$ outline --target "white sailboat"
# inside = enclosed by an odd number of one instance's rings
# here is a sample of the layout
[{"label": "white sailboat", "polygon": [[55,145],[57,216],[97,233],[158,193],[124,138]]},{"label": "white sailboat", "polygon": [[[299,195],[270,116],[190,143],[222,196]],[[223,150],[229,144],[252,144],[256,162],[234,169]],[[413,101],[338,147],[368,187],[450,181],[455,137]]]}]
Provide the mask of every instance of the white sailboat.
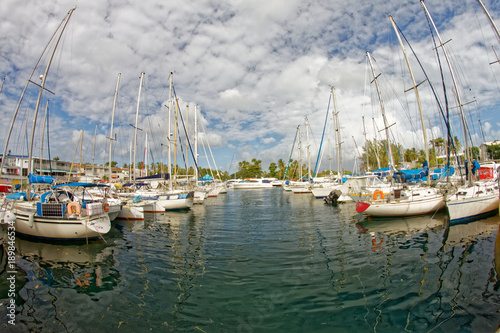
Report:
[{"label": "white sailboat", "polygon": [[15,217],[15,227],[16,233],[39,238],[60,240],[69,239],[86,239],[98,237],[108,232],[111,227],[109,216],[105,211],[103,203],[97,202],[80,203],[73,193],[75,188],[80,187],[80,182],[75,185],[66,185],[64,189],[55,189],[47,191],[37,200],[31,192],[31,184],[40,183],[51,183],[56,179],[52,177],[37,177],[32,175],[33,167],[32,163],[33,157],[34,136],[37,117],[49,70],[56,50],[66,26],[74,10],[74,7],[68,13],[58,28],[60,31],[56,40],[43,75],[36,103],[30,141],[28,160],[29,185],[23,198],[13,201],[11,210]]},{"label": "white sailboat", "polygon": [[[147,202],[143,200],[138,196],[134,194],[129,195],[119,194],[125,205],[123,205],[121,210],[116,219],[130,219],[134,220],[138,219],[140,220],[144,219],[144,214],[148,212],[154,212],[155,202],[152,200]],[[136,177],[136,158],[137,136],[138,117],[142,85],[144,76],[144,72],[141,73],[136,113],[134,131],[133,156],[134,156],[133,163],[133,171],[132,175],[133,179],[133,183],[135,183]]]},{"label": "white sailboat", "polygon": [[[356,211],[365,215],[378,217],[395,216],[409,216],[433,213],[445,207],[444,195],[440,189],[427,186],[401,184],[391,187],[387,196],[380,190],[375,190],[372,197],[357,202]],[[417,99],[420,112],[426,150],[426,159],[429,160],[426,133],[421,105],[415,80],[401,40],[397,34],[405,56],[412,80]],[[369,52],[367,52],[376,86],[383,115],[388,145],[390,147],[388,131],[384,108],[376,74],[372,62]],[[390,167],[391,175],[394,175],[392,156],[391,150],[389,149],[391,161]],[[428,177],[428,166],[427,171],[428,184],[430,184],[430,177]],[[392,17],[389,16],[393,24]],[[394,25],[395,30],[398,31]]]},{"label": "white sailboat", "polygon": [[469,136],[467,132],[468,128],[461,98],[460,91],[457,86],[457,81],[453,69],[451,65],[446,46],[443,42],[440,35],[428,10],[423,1],[421,0],[421,4],[436,34],[449,69],[454,88],[454,95],[457,101],[460,113],[465,142],[466,170],[470,170],[465,180],[466,184],[456,187],[449,191],[446,197],[446,204],[450,218],[450,223],[457,223],[470,221],[489,214],[496,213],[500,202],[498,181],[484,180],[473,181],[473,160],[471,152],[469,148]]}]

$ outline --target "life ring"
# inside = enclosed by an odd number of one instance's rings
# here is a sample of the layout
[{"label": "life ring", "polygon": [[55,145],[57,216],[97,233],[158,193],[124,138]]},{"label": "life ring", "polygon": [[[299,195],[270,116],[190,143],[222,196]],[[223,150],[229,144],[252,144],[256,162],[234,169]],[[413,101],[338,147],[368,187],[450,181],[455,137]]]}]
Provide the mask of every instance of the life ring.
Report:
[{"label": "life ring", "polygon": [[374,191],[373,195],[373,199],[376,200],[378,200],[378,196],[380,195],[380,199],[384,199],[384,194],[381,190],[378,190]]},{"label": "life ring", "polygon": [[109,203],[105,203],[104,206],[104,210],[105,212],[109,212],[109,205],[110,207]]},{"label": "life ring", "polygon": [[73,214],[80,215],[81,213],[81,206],[76,202],[71,202],[67,205],[67,209],[69,214]]}]

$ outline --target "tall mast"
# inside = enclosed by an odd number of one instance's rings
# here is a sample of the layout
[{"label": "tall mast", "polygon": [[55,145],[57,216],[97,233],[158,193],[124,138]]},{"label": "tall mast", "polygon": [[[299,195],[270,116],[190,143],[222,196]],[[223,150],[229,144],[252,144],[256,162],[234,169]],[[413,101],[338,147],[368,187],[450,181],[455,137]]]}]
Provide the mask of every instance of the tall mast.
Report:
[{"label": "tall mast", "polygon": [[175,104],[174,123],[174,175],[177,176],[177,171],[178,173],[177,166],[177,139],[178,141],[177,135],[178,131],[177,127],[178,123],[178,109],[179,111],[178,102],[178,98],[175,99]]},{"label": "tall mast", "polygon": [[300,126],[299,124],[297,131],[298,129],[298,166],[299,176],[299,180],[302,181],[302,164],[301,147],[301,137]]},{"label": "tall mast", "polygon": [[92,182],[94,182],[95,168],[95,152],[96,142],[97,128],[97,124],[95,127],[94,141],[93,150],[93,155],[92,172]]},{"label": "tall mast", "polygon": [[[365,142],[365,146],[366,148],[367,141],[366,134],[367,134],[365,126],[365,121],[364,116],[362,116],[363,128],[363,133]],[[368,149],[365,149],[366,153],[366,171],[368,171],[370,170],[369,159],[369,153]]]},{"label": "tall mast", "polygon": [[173,79],[173,74],[171,71],[170,76],[169,96],[168,111],[168,136],[167,140],[168,140],[167,146],[168,156],[168,167],[167,165],[169,175],[168,188],[171,192],[172,188],[172,179],[171,158],[171,111],[173,107],[172,95]]},{"label": "tall mast", "polygon": [[47,121],[47,117],[49,102],[49,100],[47,100],[46,104],[44,120],[43,125],[41,141],[40,148],[40,161],[39,165],[40,169],[39,172],[41,176],[42,174],[42,166],[43,148],[44,136],[45,130],[45,126]]},{"label": "tall mast", "polygon": [[195,105],[194,122],[194,157],[195,161],[194,165],[195,177],[195,185],[198,185],[197,180],[198,182],[198,155],[197,151],[198,139],[198,118],[197,120],[198,109],[197,105]]},{"label": "tall mast", "polygon": [[148,134],[146,131],[145,136],[145,140],[144,157],[144,164],[143,168],[145,169],[145,175],[142,175],[148,177],[148,162],[149,164],[148,157]]},{"label": "tall mast", "polygon": [[4,75],[2,82],[0,86],[0,94],[3,88],[4,82],[6,78]]},{"label": "tall mast", "polygon": [[[340,176],[340,182],[342,182],[343,176],[343,169],[342,164],[343,166],[342,157],[342,150],[341,146],[342,146],[340,131],[340,127],[338,115],[339,112],[337,106],[337,101],[334,87],[332,85],[331,89],[333,97],[334,105],[334,121],[335,125],[336,139],[338,147],[338,173]],[[364,117],[363,119],[363,124],[364,122]]]},{"label": "tall mast", "polygon": [[481,6],[489,21],[492,28],[496,34],[496,36],[499,42],[500,42],[500,34],[499,30],[496,25],[489,13],[484,5],[481,0],[477,0],[478,2]]},{"label": "tall mast", "polygon": [[[465,167],[472,171],[472,166],[471,153],[469,150],[469,141],[467,133],[467,126],[461,98],[457,85],[456,79],[450,61],[445,45],[442,40],[432,18],[425,5],[423,1],[424,0],[420,0],[421,4],[433,27],[439,40],[440,45],[439,45],[442,49],[447,63],[455,90],[455,95],[457,99],[458,105],[460,112],[464,134],[465,146],[465,156],[468,165]],[[472,178],[470,175],[468,178],[468,186],[472,185]]]},{"label": "tall mast", "polygon": [[[430,168],[430,157],[429,152],[428,141],[425,124],[423,112],[418,90],[418,86],[416,83],[406,51],[400,35],[397,27],[391,15],[389,15],[389,18],[395,31],[399,41],[406,61],[412,81],[414,91],[416,96],[417,104],[419,109],[421,122],[423,133],[425,152],[426,159]],[[427,179],[428,186],[432,183],[430,175]]]},{"label": "tall mast", "polygon": [[117,99],[119,85],[121,74],[122,73],[119,73],[117,78],[117,82],[114,95],[111,124],[110,130],[110,134],[109,141],[110,139],[109,150],[109,163],[108,167],[109,179],[110,186],[111,185],[112,175],[112,165],[111,167],[112,161],[112,143],[114,139],[113,138],[113,129],[115,112]]},{"label": "tall mast", "polygon": [[372,59],[369,52],[367,51],[366,53],[368,57],[372,71],[379,99],[382,114],[384,123],[385,131],[387,142],[387,146],[389,158],[389,162],[390,174],[393,175],[394,171],[394,161],[392,153],[392,149],[390,141],[389,129],[389,125],[388,125],[383,102],[380,89],[378,82],[378,76],[381,74],[377,75],[375,74],[375,70],[372,61]]},{"label": "tall mast", "polygon": [[[188,155],[189,149],[189,139],[187,134],[186,135],[186,150],[185,155],[186,173],[186,180],[190,179],[189,178],[189,174],[188,169],[189,171],[188,165],[189,153]],[[189,104],[187,104],[186,107],[186,133],[189,133],[188,131],[189,125]]]},{"label": "tall mast", "polygon": [[3,168],[10,138],[16,118],[20,108],[23,99],[29,84],[32,83],[38,85],[31,80],[40,62],[51,42],[57,34],[60,28],[64,25],[64,27],[60,33],[61,35],[71,15],[76,8],[70,10],[66,16],[61,22],[56,30],[47,43],[43,50],[34,67],[33,68],[28,80],[24,88],[15,110],[10,126],[7,137],[5,143],[3,156],[0,167],[0,175],[3,171]]},{"label": "tall mast", "polygon": [[136,178],[136,160],[137,140],[137,134],[138,118],[140,102],[141,91],[142,87],[143,79],[145,73],[141,71],[140,82],[138,97],[136,111],[135,124],[134,129],[134,133],[133,154],[133,182],[135,186]]},{"label": "tall mast", "polygon": [[[58,36],[46,67],[45,71],[43,75],[37,100],[35,109],[33,122],[32,127],[28,160],[28,175],[33,172],[32,157],[33,159],[33,150],[35,130],[36,122],[38,114],[42,96],[44,89],[48,73],[53,59],[57,48],[60,41],[63,33],[75,8],[72,8],[68,13],[65,21],[59,35]],[[29,185],[27,191],[27,200],[31,200],[31,190]]]},{"label": "tall mast", "polygon": [[308,182],[312,182],[311,171],[311,166],[310,153],[310,149],[309,130],[309,126],[308,119],[306,116],[305,119],[306,131],[307,145],[307,149],[308,167]]}]

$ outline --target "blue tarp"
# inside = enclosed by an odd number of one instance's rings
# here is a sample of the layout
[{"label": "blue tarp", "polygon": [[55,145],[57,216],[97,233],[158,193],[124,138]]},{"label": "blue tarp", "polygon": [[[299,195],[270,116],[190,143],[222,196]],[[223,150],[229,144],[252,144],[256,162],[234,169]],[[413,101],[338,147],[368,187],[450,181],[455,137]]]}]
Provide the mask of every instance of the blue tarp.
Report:
[{"label": "blue tarp", "polygon": [[401,182],[403,182],[411,180],[419,180],[419,181],[424,179],[428,176],[429,172],[428,163],[427,161],[424,161],[422,169],[400,170],[399,169],[396,173],[395,171],[394,177],[401,180]]},{"label": "blue tarp", "polygon": [[[19,200],[24,199],[22,200],[26,201],[26,192],[19,192],[15,193],[12,193],[7,195],[6,198],[8,200]],[[31,193],[31,197],[34,198],[38,197],[38,195],[33,193]]]},{"label": "blue tarp", "polygon": [[55,177],[45,176],[39,176],[31,174],[29,174],[29,183],[34,184],[51,184],[55,181]]},{"label": "blue tarp", "polygon": [[[446,165],[445,167],[438,169],[434,170],[432,174],[431,175],[432,179],[435,180],[447,177],[448,173],[448,169]],[[454,174],[454,168],[450,166],[449,173],[450,176]]]}]

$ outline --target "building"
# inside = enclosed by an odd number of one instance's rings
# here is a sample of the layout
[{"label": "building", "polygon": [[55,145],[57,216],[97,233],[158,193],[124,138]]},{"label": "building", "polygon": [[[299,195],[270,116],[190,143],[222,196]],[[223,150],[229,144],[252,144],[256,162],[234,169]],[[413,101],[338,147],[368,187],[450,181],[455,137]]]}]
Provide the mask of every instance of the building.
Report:
[{"label": "building", "polygon": [[[38,175],[51,176],[55,177],[59,182],[74,181],[94,182],[101,181],[108,181],[109,175],[109,167],[87,164],[73,164],[70,162],[55,160],[42,159],[35,157],[32,160],[32,169],[34,174]],[[25,155],[15,155],[7,154],[2,172],[2,176],[9,179],[22,179],[28,177],[29,164],[28,163],[29,157]],[[111,168],[111,182],[126,182],[129,178],[129,170],[121,168]],[[136,170],[137,177],[140,177],[140,170]],[[0,163],[4,156],[0,155]]]},{"label": "building", "polygon": [[481,144],[480,149],[480,160],[481,162],[493,160],[492,156],[488,156],[488,147],[491,146],[496,145],[500,145],[500,140],[494,140],[496,141],[489,142],[485,142]]}]

